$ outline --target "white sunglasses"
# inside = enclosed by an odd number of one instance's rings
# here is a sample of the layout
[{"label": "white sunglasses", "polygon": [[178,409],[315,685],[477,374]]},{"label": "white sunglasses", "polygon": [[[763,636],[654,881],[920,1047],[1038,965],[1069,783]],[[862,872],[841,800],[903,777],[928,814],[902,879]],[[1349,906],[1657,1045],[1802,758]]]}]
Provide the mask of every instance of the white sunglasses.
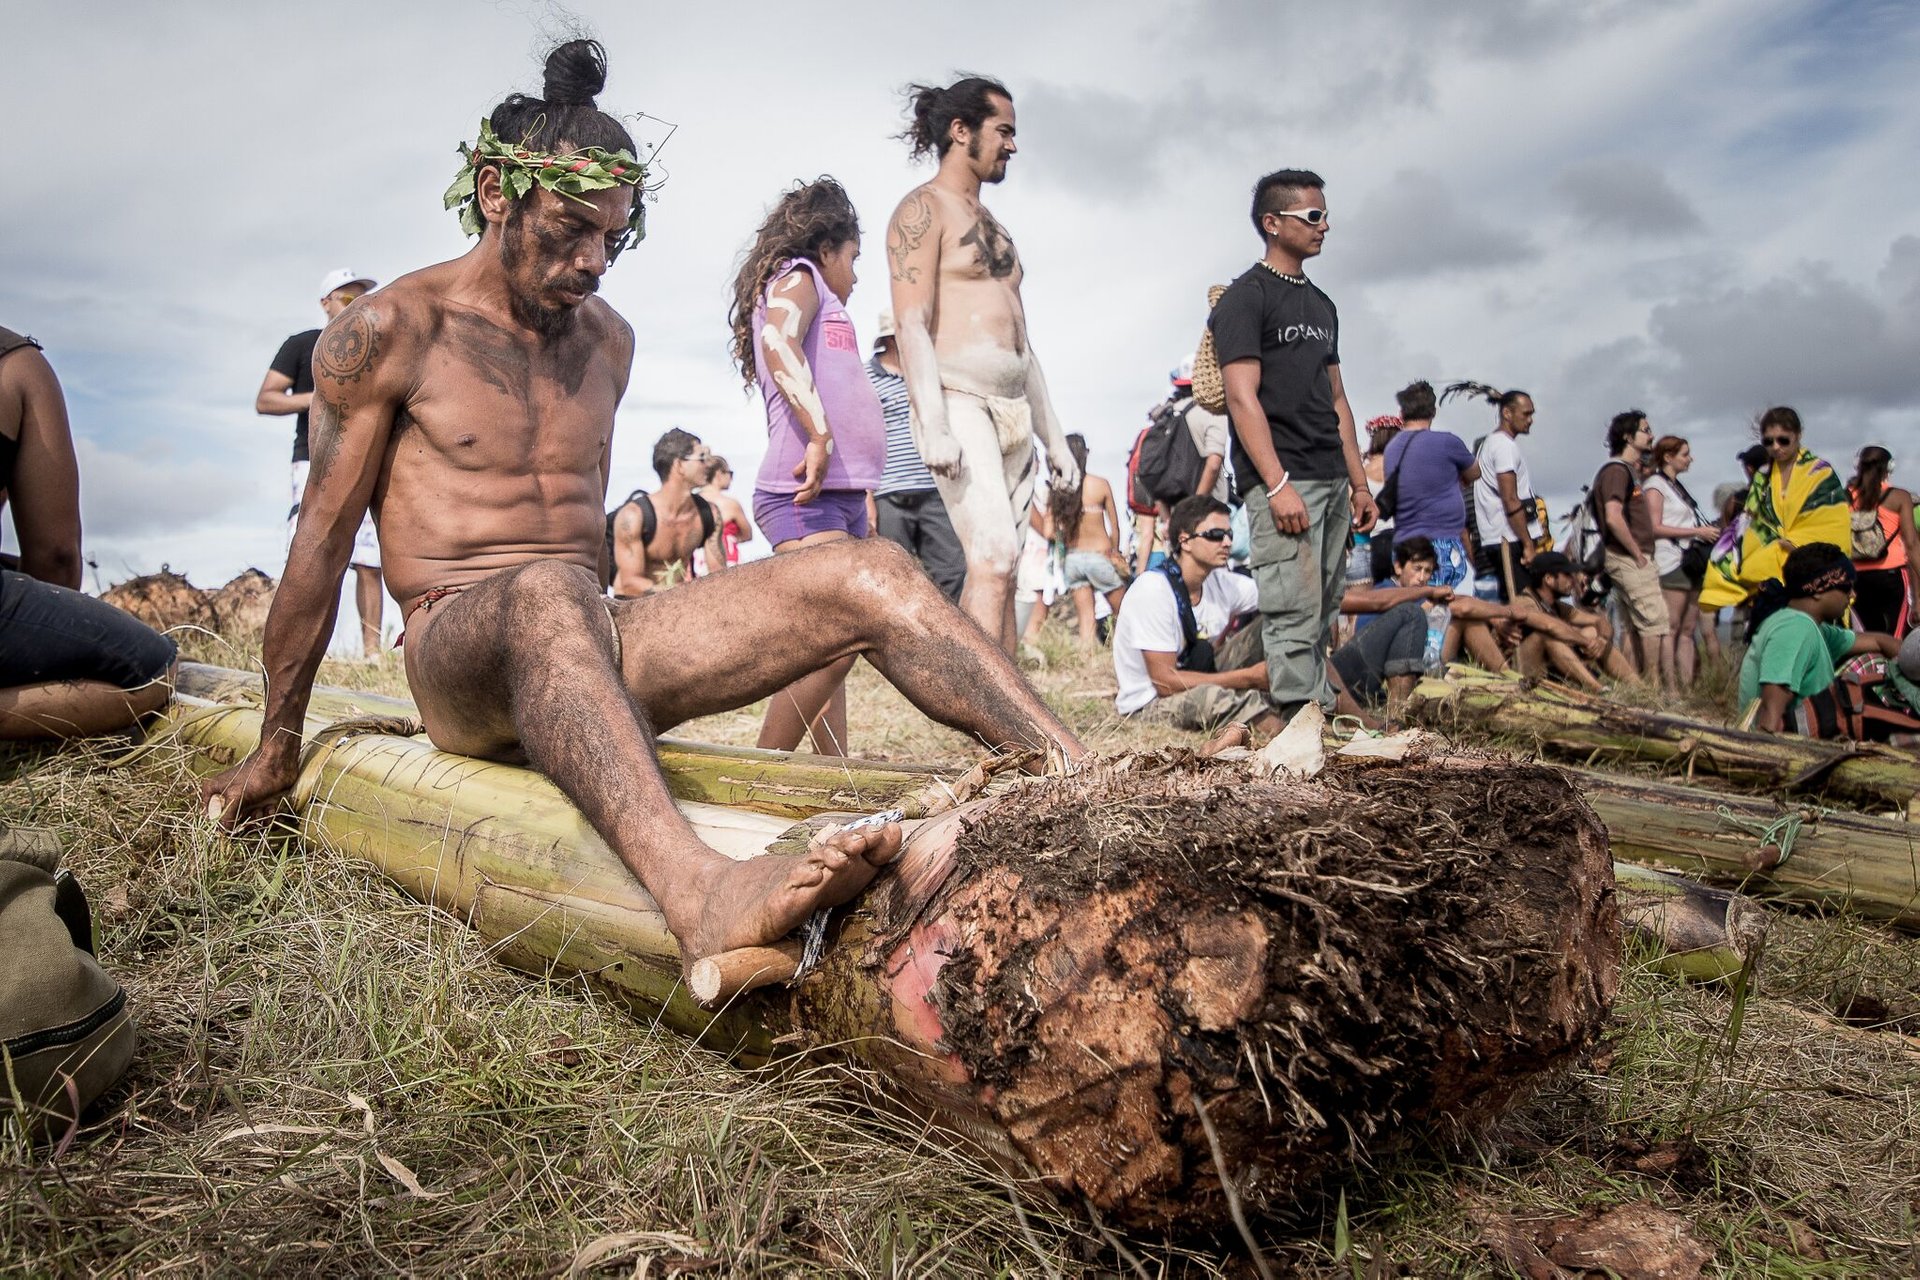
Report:
[{"label": "white sunglasses", "polygon": [[1270,211],[1277,216],[1296,218],[1312,226],[1321,226],[1327,221],[1327,211],[1322,208],[1310,208],[1303,210],[1290,210]]}]

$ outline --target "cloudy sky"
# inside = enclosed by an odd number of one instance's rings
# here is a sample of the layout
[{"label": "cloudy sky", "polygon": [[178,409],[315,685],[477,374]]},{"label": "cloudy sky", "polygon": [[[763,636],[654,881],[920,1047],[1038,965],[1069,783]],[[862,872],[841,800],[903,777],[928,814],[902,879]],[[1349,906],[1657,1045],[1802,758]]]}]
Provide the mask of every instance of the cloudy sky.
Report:
[{"label": "cloudy sky", "polygon": [[[574,20],[606,42],[613,70],[603,107],[657,118],[642,123],[667,175],[645,243],[625,256],[602,289],[639,334],[635,374],[616,437],[614,488],[650,484],[650,442],[672,424],[701,433],[750,477],[764,447],[764,421],[726,362],[726,284],[767,203],[791,181],[831,172],[855,195],[871,241],[850,309],[865,332],[885,300],[884,221],[919,170],[899,142],[902,85],[971,69],[1002,77],[1016,94],[1022,151],[989,201],[1023,250],[1032,333],[1062,415],[1111,473],[1203,323],[1205,287],[1242,271],[1259,250],[1245,211],[1252,179],[1285,164],[1325,175],[1333,232],[1311,272],[1341,306],[1345,381],[1360,419],[1392,410],[1392,391],[1418,376],[1525,386],[1540,406],[1531,453],[1541,487],[1568,500],[1598,464],[1606,417],[1631,403],[1695,442],[1697,491],[1728,477],[1757,410],[1784,401],[1801,409],[1813,448],[1845,466],[1863,443],[1920,448],[1920,90],[1920,8],[1900,1],[1654,0],[1296,3],[1250,0],[1045,6],[987,0],[946,8],[849,0],[836,6],[577,4],[574,14],[532,3],[9,4],[0,197],[0,323],[41,337],[67,388],[82,457],[87,546],[104,583],[169,562],[204,583],[280,562],[291,419],[255,416],[252,396],[280,340],[318,322],[317,280],[339,264],[386,279],[465,248],[440,198],[481,115],[509,89],[538,90],[540,54]],[[1471,437],[1490,425],[1490,409],[1447,408],[1441,423]]]}]

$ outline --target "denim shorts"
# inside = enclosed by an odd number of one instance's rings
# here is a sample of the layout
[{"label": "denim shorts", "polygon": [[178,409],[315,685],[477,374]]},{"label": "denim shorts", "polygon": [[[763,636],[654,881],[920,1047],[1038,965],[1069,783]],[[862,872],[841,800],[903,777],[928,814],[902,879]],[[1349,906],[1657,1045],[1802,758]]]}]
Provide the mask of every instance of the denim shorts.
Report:
[{"label": "denim shorts", "polygon": [[844,532],[855,538],[865,537],[868,531],[865,490],[823,490],[808,504],[795,506],[792,492],[776,493],[756,489],[753,501],[754,519],[772,547],[824,532]]},{"label": "denim shorts", "polygon": [[1087,585],[1102,593],[1118,590],[1126,585],[1112,561],[1105,554],[1083,551],[1069,551],[1065,557],[1064,572],[1066,586],[1070,590]]},{"label": "denim shorts", "polygon": [[144,687],[163,675],[178,656],[175,643],[124,611],[78,591],[48,584],[17,572],[0,570],[0,689],[64,681],[100,681],[129,691]]}]

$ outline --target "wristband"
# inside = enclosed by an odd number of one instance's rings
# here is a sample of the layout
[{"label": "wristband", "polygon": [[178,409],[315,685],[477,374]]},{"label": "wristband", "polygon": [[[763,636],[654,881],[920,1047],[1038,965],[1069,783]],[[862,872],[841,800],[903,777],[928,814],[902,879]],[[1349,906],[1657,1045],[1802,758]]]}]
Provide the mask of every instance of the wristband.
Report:
[{"label": "wristband", "polygon": [[1290,482],[1290,474],[1283,470],[1280,480],[1275,484],[1269,486],[1269,500]]}]

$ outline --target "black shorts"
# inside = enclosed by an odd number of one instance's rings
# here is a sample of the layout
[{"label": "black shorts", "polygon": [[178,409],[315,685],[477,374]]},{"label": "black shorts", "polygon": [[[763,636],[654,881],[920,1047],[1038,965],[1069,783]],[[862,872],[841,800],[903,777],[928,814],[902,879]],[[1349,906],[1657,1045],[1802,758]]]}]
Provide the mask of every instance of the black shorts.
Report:
[{"label": "black shorts", "polygon": [[124,611],[83,593],[44,583],[20,573],[0,570],[0,689],[74,680],[100,681],[128,690],[142,688],[164,675],[178,654],[175,643]]}]

